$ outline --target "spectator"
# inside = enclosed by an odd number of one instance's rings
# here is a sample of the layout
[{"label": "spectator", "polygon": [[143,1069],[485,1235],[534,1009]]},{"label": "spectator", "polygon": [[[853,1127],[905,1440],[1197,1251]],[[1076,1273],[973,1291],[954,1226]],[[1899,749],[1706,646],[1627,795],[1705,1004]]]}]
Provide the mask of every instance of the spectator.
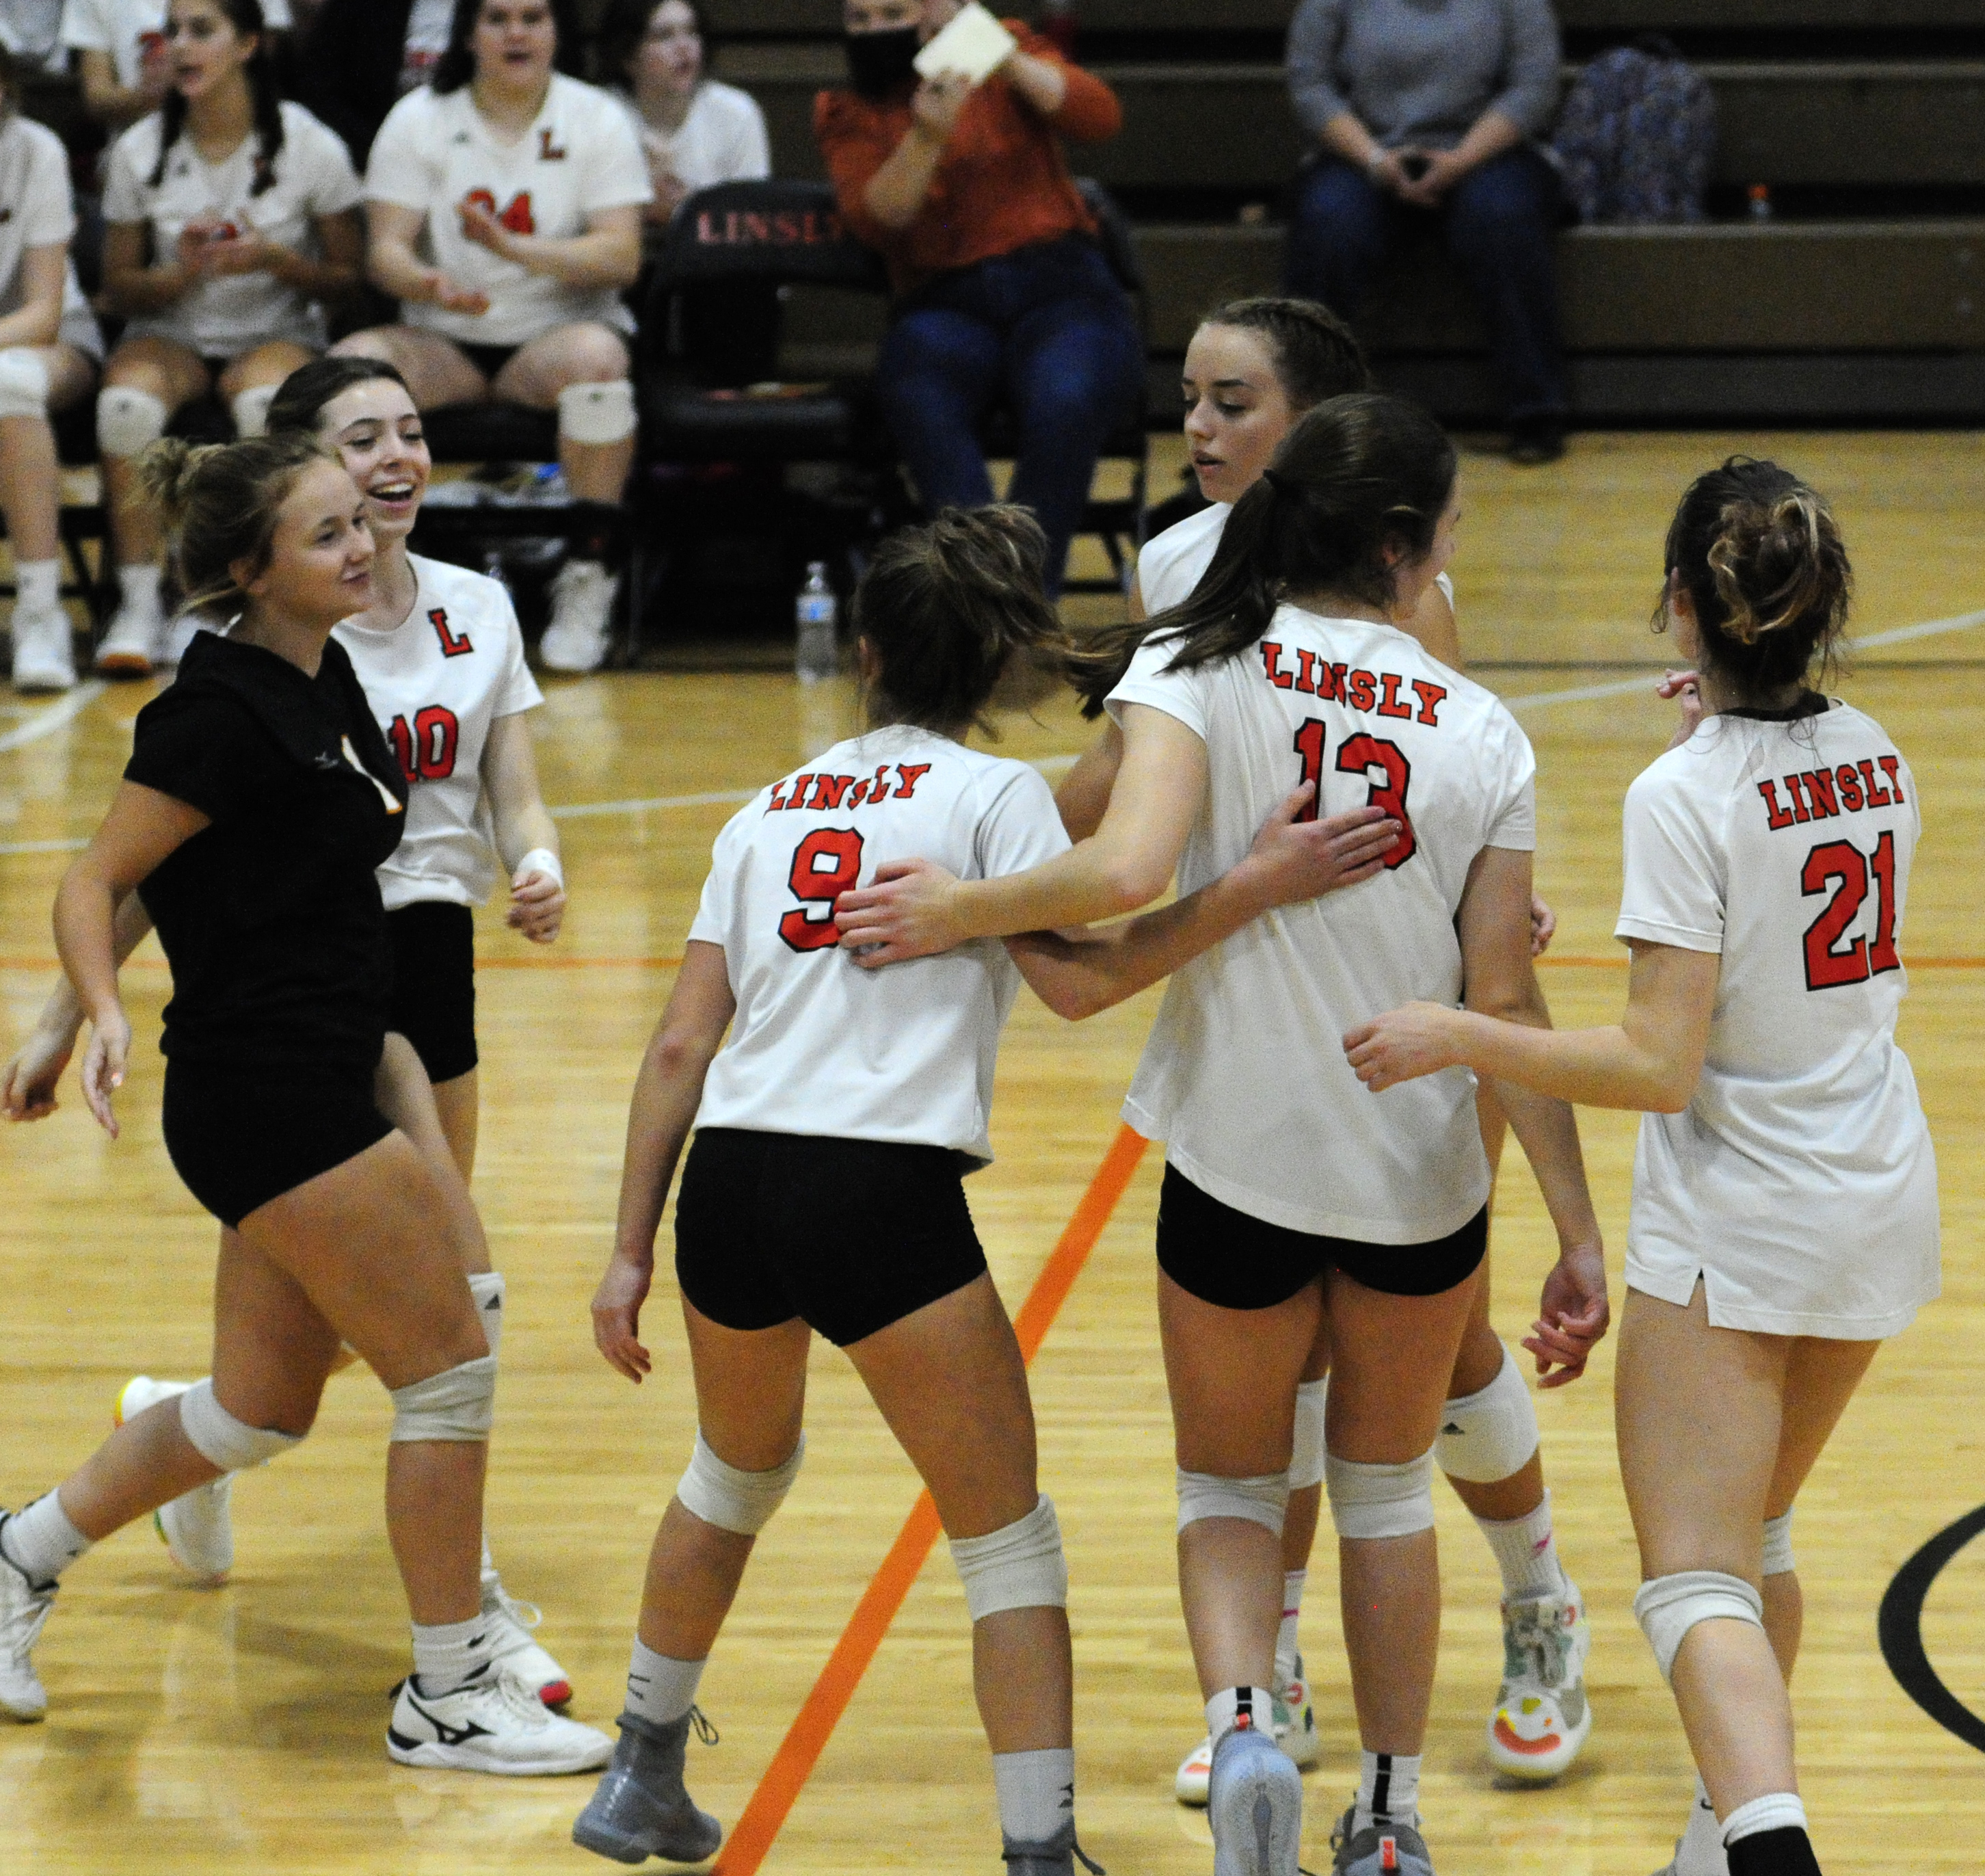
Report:
[{"label": "spectator", "polygon": [[1469,281],[1486,323],[1507,408],[1512,459],[1526,463],[1547,462],[1562,454],[1566,405],[1553,255],[1553,230],[1562,217],[1557,173],[1533,144],[1550,123],[1557,103],[1560,45],[1547,0],[1302,0],[1290,27],[1286,66],[1296,115],[1322,151],[1298,180],[1286,262],[1288,291],[1322,300],[1344,318],[1355,317],[1389,247],[1412,226],[1438,220],[1449,252]]},{"label": "spectator", "polygon": [[539,646],[541,661],[556,671],[592,671],[603,661],[616,580],[606,566],[633,452],[636,419],[627,338],[634,322],[619,297],[640,271],[641,211],[651,195],[640,151],[626,113],[606,94],[553,69],[578,42],[563,0],[456,0],[448,45],[428,85],[396,104],[379,133],[368,165],[369,273],[376,286],[400,301],[401,323],[353,335],[336,349],[393,363],[423,412],[495,398],[559,414],[559,459],[573,496],[593,511],[553,587],[553,615]]},{"label": "spectator", "polygon": [[15,64],[9,78],[9,99],[12,100],[12,87],[27,76],[38,72],[59,73],[65,69],[68,56],[62,45],[60,32],[64,0],[0,0],[0,50],[12,55]]},{"label": "spectator", "polygon": [[175,662],[177,647],[160,602],[160,521],[139,486],[135,460],[177,412],[219,387],[241,435],[258,435],[277,386],[327,342],[321,301],[351,293],[360,281],[359,184],[342,143],[301,106],[277,99],[259,0],[172,0],[165,29],[171,80],[162,109],[126,131],[110,149],[103,203],[105,293],[129,321],[107,365],[97,407],[98,440],[119,564],[122,603],[96,657],[99,670],[134,676]]},{"label": "spectator", "polygon": [[68,260],[68,244],[76,227],[66,156],[55,133],[18,115],[18,68],[26,62],[0,44],[0,200],[10,211],[0,219],[0,503],[14,559],[15,595],[12,620],[13,681],[23,691],[65,691],[75,681],[69,623],[59,602],[57,457],[48,414],[81,402],[92,389],[103,345]]},{"label": "spectator", "polygon": [[[84,104],[90,114],[115,130],[122,129],[162,107],[171,84],[171,59],[167,44],[166,0],[63,0],[61,43],[79,53]],[[292,23],[288,0],[267,0],[262,9],[265,32],[283,32]]]},{"label": "spectator", "polygon": [[1097,142],[1115,134],[1121,119],[1116,97],[1100,80],[1067,62],[1047,39],[1009,19],[1019,49],[976,89],[953,73],[920,82],[912,64],[919,49],[959,11],[959,0],[844,0],[844,19],[853,89],[819,94],[814,126],[845,220],[886,259],[898,299],[878,361],[884,414],[927,509],[989,503],[993,496],[976,429],[996,400],[1008,404],[1019,437],[1011,500],[1033,508],[1048,536],[1049,590],[1057,593],[1101,443],[1133,404],[1144,361],[1129,304],[1095,240],[1096,226],[1069,173],[1059,139]]},{"label": "spectator", "polygon": [[324,0],[306,34],[306,55],[299,62],[299,93],[312,109],[345,140],[356,160],[363,166],[381,124],[398,99],[428,83],[448,43],[455,0]]}]

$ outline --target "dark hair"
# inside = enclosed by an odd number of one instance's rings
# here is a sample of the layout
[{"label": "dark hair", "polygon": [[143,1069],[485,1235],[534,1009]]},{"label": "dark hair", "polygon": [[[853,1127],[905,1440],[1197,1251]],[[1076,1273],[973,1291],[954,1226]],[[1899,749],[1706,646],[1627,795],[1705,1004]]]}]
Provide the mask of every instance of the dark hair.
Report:
[{"label": "dark hair", "polygon": [[284,379],[268,408],[266,422],[267,433],[314,435],[327,404],[357,385],[379,380],[391,381],[407,390],[406,381],[398,368],[385,361],[358,356],[325,355],[311,360]]},{"label": "dark hair", "polygon": [[[646,37],[655,13],[667,0],[611,0],[598,31],[596,45],[599,82],[604,86],[624,88],[628,82],[627,68]],[[705,73],[708,69],[714,38],[702,0],[680,0],[689,9],[704,49]]]},{"label": "dark hair", "polygon": [[[431,88],[436,95],[449,94],[469,83],[475,76],[475,59],[471,42],[477,20],[485,0],[455,0],[447,45],[437,61],[430,79]],[[579,76],[583,42],[570,0],[542,0],[550,14],[555,30],[554,70],[570,76]]]},{"label": "dark hair", "polygon": [[1390,604],[1398,560],[1416,561],[1429,552],[1454,485],[1457,460],[1453,445],[1436,422],[1418,405],[1389,395],[1362,392],[1329,398],[1302,416],[1278,446],[1268,470],[1235,502],[1211,562],[1187,601],[1144,622],[1108,627],[1091,637],[1073,664],[1086,716],[1095,718],[1145,638],[1164,634],[1176,644],[1170,668],[1189,668],[1231,657],[1258,641],[1282,600],[1292,593],[1337,592],[1379,607]]},{"label": "dark hair", "polygon": [[903,722],[949,734],[969,722],[987,730],[985,709],[1016,661],[1062,674],[1069,648],[1055,606],[1044,592],[1046,539],[1037,520],[1023,507],[996,503],[972,509],[945,508],[929,524],[900,530],[880,545],[854,597],[853,620],[856,637],[871,647],[875,661],[868,701],[873,724]]},{"label": "dark hair", "polygon": [[1330,398],[1375,388],[1362,346],[1349,328],[1325,306],[1315,301],[1288,297],[1257,296],[1232,300],[1207,314],[1201,323],[1258,332],[1268,342],[1283,394],[1293,409],[1303,412]]},{"label": "dark hair", "polygon": [[187,611],[217,611],[245,597],[231,570],[244,560],[257,574],[268,564],[277,512],[301,474],[314,463],[335,462],[308,436],[287,432],[221,445],[196,446],[178,439],[164,439],[149,445],[138,459],[141,482],[176,538],[174,553]]},{"label": "dark hair", "polygon": [[[244,76],[250,92],[257,150],[250,194],[258,195],[272,187],[276,180],[274,164],[284,143],[285,135],[267,31],[260,0],[208,0],[241,37],[255,36],[256,49],[244,67]],[[176,88],[168,89],[161,106],[163,119],[159,155],[148,184],[155,190],[163,183],[168,156],[185,128],[187,100]]]},{"label": "dark hair", "polygon": [[1851,597],[1852,570],[1838,526],[1825,501],[1792,472],[1771,462],[1735,455],[1691,483],[1678,506],[1664,545],[1664,567],[1686,589],[1694,608],[1705,661],[1748,700],[1768,700],[1802,682],[1815,657],[1830,657],[1844,631]]}]

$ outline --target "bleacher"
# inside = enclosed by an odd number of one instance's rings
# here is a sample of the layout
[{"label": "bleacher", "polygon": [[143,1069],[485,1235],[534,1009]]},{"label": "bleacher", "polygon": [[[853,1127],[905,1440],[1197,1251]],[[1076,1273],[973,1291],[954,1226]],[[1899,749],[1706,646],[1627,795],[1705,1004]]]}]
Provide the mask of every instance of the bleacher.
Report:
[{"label": "bleacher", "polygon": [[[1575,412],[1579,421],[1973,422],[1985,417],[1985,16],[1975,0],[1558,0],[1570,76],[1584,58],[1649,30],[1668,34],[1708,77],[1719,106],[1719,147],[1708,223],[1691,227],[1570,228],[1560,237],[1561,294]],[[1076,153],[1076,166],[1109,185],[1131,213],[1149,284],[1155,408],[1170,408],[1177,358],[1201,309],[1235,293],[1272,290],[1279,279],[1283,192],[1303,152],[1279,64],[1281,39],[1295,0],[1076,0],[1082,60],[1118,89],[1126,115],[1118,140]],[[1366,335],[1387,378],[1458,421],[1491,420],[1496,408],[1481,331],[1450,268],[1432,246],[1402,263],[1366,316]],[[809,126],[814,92],[842,80],[838,0],[714,0],[712,17],[725,38],[718,73],[751,88],[767,110],[778,173],[820,174]],[[799,376],[857,363],[875,341],[875,308],[802,298],[789,311],[789,369]],[[1768,190],[1771,217],[1749,214],[1751,190]]]}]

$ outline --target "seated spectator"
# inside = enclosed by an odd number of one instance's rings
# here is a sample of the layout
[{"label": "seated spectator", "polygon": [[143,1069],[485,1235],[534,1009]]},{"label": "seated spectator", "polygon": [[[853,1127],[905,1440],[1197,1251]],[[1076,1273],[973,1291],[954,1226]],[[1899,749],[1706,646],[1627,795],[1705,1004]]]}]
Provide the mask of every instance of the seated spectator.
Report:
[{"label": "seated spectator", "polygon": [[616,579],[605,563],[618,532],[618,507],[633,456],[636,417],[627,336],[634,323],[619,296],[640,271],[641,211],[650,197],[644,162],[626,113],[606,94],[553,69],[578,42],[561,0],[457,0],[448,44],[431,82],[395,106],[373,146],[367,175],[370,277],[400,303],[401,323],[353,335],[334,349],[395,364],[423,412],[493,398],[559,413],[559,459],[573,496],[597,512],[553,584],[553,616],[540,644],[540,660],[554,671],[591,671],[603,661]]},{"label": "seated spectator", "polygon": [[[63,0],[61,42],[79,53],[84,103],[91,115],[113,129],[121,129],[162,107],[171,86],[172,58],[167,45],[166,0]],[[284,31],[292,23],[288,0],[267,0],[262,9],[265,33]]]},{"label": "seated spectator", "polygon": [[378,129],[398,99],[428,83],[448,43],[455,0],[323,0],[304,35],[304,53],[298,62],[298,94],[315,113],[343,136],[358,163],[365,164]]},{"label": "seated spectator", "polygon": [[1551,119],[1557,99],[1560,46],[1548,0],[1302,0],[1290,27],[1286,68],[1295,113],[1322,153],[1298,179],[1285,267],[1289,291],[1324,301],[1342,318],[1355,318],[1389,248],[1414,225],[1438,222],[1449,252],[1470,283],[1485,320],[1507,408],[1512,458],[1534,464],[1560,456],[1567,409],[1553,267],[1553,234],[1562,216],[1557,173],[1533,145]]},{"label": "seated spectator", "polygon": [[171,81],[162,109],[125,132],[109,151],[104,198],[104,291],[128,322],[106,365],[97,407],[97,433],[122,592],[120,607],[96,656],[100,671],[135,676],[175,662],[181,640],[170,628],[160,600],[160,523],[139,486],[135,459],[161,435],[173,415],[218,388],[240,435],[258,435],[277,387],[327,342],[322,301],[353,293],[361,278],[360,186],[342,142],[301,106],[277,99],[259,0],[171,0],[166,30]]},{"label": "seated spectator", "polygon": [[10,48],[0,45],[0,201],[11,211],[0,218],[0,503],[13,556],[15,594],[12,620],[13,682],[22,691],[65,691],[75,682],[70,624],[59,600],[59,476],[50,413],[78,403],[92,390],[103,344],[69,261],[68,246],[76,226],[66,156],[55,133],[18,115],[20,61]]},{"label": "seated spectator", "polygon": [[60,42],[64,0],[0,0],[0,50],[12,55],[15,82],[36,72],[59,72],[66,69],[67,55]]},{"label": "seated spectator", "polygon": [[918,50],[959,12],[959,0],[844,0],[845,42],[855,88],[818,96],[814,123],[843,215],[851,229],[885,257],[898,298],[879,357],[878,384],[885,418],[926,509],[986,504],[993,496],[976,432],[991,407],[1004,400],[1017,430],[1017,461],[1009,499],[1033,508],[1048,536],[1050,590],[1058,592],[1101,444],[1132,405],[1144,367],[1140,338],[1128,301],[1095,240],[1096,227],[1066,169],[1060,139],[1098,142],[1116,133],[1121,116],[1114,94],[1023,24],[1007,20],[1019,49],[976,89],[955,74],[920,82],[912,65]]}]

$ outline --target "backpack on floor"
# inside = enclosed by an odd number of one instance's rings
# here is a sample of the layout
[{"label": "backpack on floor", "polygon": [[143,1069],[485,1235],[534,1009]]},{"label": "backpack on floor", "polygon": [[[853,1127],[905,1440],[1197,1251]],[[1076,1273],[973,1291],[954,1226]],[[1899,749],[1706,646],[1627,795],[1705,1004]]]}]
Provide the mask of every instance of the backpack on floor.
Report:
[{"label": "backpack on floor", "polygon": [[1625,224],[1701,222],[1716,141],[1716,106],[1709,85],[1666,39],[1651,35],[1632,45],[1606,52],[1586,66],[1567,96],[1553,143],[1567,193],[1584,222]]}]

